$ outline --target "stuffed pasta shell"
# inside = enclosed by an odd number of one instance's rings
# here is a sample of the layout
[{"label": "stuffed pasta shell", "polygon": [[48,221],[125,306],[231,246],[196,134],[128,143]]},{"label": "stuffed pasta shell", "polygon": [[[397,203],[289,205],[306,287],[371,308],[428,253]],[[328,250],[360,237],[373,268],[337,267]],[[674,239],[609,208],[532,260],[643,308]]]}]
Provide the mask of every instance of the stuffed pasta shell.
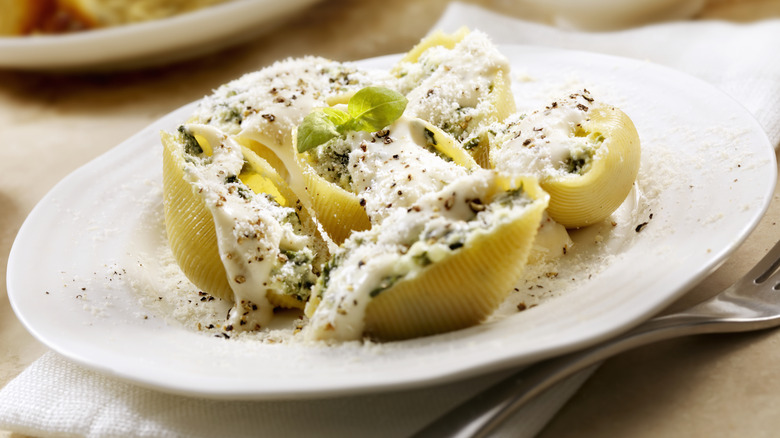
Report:
[{"label": "stuffed pasta shell", "polygon": [[487,128],[491,124],[504,119],[515,111],[515,103],[510,84],[508,60],[501,54],[484,33],[463,29],[449,36],[438,31],[422,41],[405,56],[392,70],[398,78],[398,88],[409,100],[407,114],[427,120],[455,137],[480,165],[488,167],[488,143]]},{"label": "stuffed pasta shell", "polygon": [[538,176],[542,187],[550,196],[549,217],[568,228],[579,228],[602,221],[611,215],[623,202],[631,190],[638,173],[640,162],[640,141],[633,123],[629,117],[616,107],[598,102],[585,90],[553,103],[543,110],[527,115],[514,115],[496,128],[490,154],[491,164],[497,169],[509,172],[531,173]]},{"label": "stuffed pasta shell", "polygon": [[439,190],[424,194],[406,209],[394,209],[382,222],[369,230],[351,235],[325,266],[306,311],[311,319],[305,335],[310,339],[327,340],[355,340],[367,335],[382,339],[402,339],[444,332],[475,325],[496,309],[521,276],[526,259],[548,200],[534,178],[510,176],[483,169],[457,179]]},{"label": "stuffed pasta shell", "polygon": [[189,124],[180,126],[176,133],[163,133],[164,155],[163,170],[165,224],[172,252],[183,272],[194,284],[211,294],[234,302],[225,326],[227,330],[244,328],[252,330],[267,326],[274,306],[303,308],[319,272],[320,260],[326,257],[327,249],[296,196],[267,162],[216,128],[206,125]]},{"label": "stuffed pasta shell", "polygon": [[456,141],[449,135],[422,119],[402,117],[386,128],[372,132],[350,132],[342,137],[335,138],[320,146],[298,154],[299,163],[303,169],[304,181],[313,201],[313,208],[325,229],[337,243],[341,243],[351,232],[369,229],[371,224],[382,222],[390,209],[407,207],[425,193],[438,190],[447,182],[466,174],[468,170],[478,167],[470,155],[457,146]]},{"label": "stuffed pasta shell", "polygon": [[319,57],[308,56],[303,58],[282,60],[256,72],[249,73],[220,87],[203,99],[191,122],[212,125],[235,137],[238,142],[248,147],[270,163],[288,183],[297,196],[306,202],[304,182],[294,155],[292,131],[313,109],[325,107],[346,101],[352,94],[369,84],[378,85],[387,84],[394,81],[388,72],[381,70],[362,70],[351,64],[338,62]]}]

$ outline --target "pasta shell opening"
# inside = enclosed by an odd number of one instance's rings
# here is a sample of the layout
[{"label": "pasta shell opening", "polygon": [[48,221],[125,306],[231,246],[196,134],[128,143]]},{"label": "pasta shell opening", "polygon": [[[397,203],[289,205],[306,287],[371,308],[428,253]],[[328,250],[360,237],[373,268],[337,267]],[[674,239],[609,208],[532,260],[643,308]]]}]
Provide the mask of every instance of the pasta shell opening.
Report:
[{"label": "pasta shell opening", "polygon": [[551,198],[548,210],[551,217],[568,228],[584,227],[605,220],[622,204],[632,188],[638,174],[640,162],[640,141],[634,124],[626,114],[614,107],[603,106],[593,110],[589,122],[583,125],[586,135],[599,133],[603,141],[590,161],[588,170],[583,175],[575,174],[541,180],[541,185],[549,193]]},{"label": "pasta shell opening", "polygon": [[[234,293],[230,283],[219,244],[214,217],[195,187],[186,179],[184,170],[187,164],[184,157],[186,145],[182,145],[174,134],[162,133],[164,148],[163,164],[165,220],[169,243],[175,258],[184,273],[196,286],[213,295],[232,302]],[[281,206],[293,209],[305,233],[315,237],[313,241],[315,257],[313,263],[315,267],[321,265],[328,256],[327,244],[319,237],[316,224],[295,194],[271,165],[249,148],[241,146],[244,164],[236,178],[255,194],[267,195]],[[266,297],[274,306],[302,309],[306,303],[297,296],[288,295],[269,289]],[[194,135],[202,155],[211,156],[211,146],[203,136]]]},{"label": "pasta shell opening", "polygon": [[297,154],[296,159],[302,170],[304,184],[311,200],[312,207],[319,221],[330,238],[337,244],[341,244],[352,232],[366,230],[372,226],[358,196],[321,177],[312,167],[306,154]]}]

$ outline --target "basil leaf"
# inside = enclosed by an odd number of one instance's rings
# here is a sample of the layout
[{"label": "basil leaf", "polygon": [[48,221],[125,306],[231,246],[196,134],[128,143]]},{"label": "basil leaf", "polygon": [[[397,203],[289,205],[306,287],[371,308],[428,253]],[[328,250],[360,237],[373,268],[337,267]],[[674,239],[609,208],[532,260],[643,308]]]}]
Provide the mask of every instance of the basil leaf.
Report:
[{"label": "basil leaf", "polygon": [[333,122],[328,114],[322,111],[314,111],[306,116],[298,127],[297,138],[297,151],[301,153],[325,143],[334,138],[338,137],[340,134],[335,123]]},{"label": "basil leaf", "polygon": [[353,120],[354,129],[366,131],[377,131],[391,124],[401,116],[406,107],[408,100],[401,94],[395,91],[382,87],[367,87],[360,90],[351,97],[348,103],[348,112]]},{"label": "basil leaf", "polygon": [[365,131],[370,132],[377,131],[391,124],[401,116],[406,107],[408,101],[403,95],[395,91],[381,87],[367,87],[360,90],[351,97],[348,103],[347,112],[336,108],[325,107],[314,111],[305,117],[298,128],[297,143],[297,152],[302,153],[325,143],[350,131]]},{"label": "basil leaf", "polygon": [[351,118],[349,114],[339,109],[329,107],[325,107],[320,110],[327,115],[329,119],[337,128],[342,126],[348,124]]}]

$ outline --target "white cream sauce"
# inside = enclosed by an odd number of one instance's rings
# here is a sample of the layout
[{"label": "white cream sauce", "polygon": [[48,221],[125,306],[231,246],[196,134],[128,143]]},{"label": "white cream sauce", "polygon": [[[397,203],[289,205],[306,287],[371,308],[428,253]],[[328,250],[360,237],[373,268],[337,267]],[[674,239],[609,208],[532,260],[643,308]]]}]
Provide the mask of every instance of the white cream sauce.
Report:
[{"label": "white cream sauce", "polygon": [[263,195],[244,197],[239,194],[237,183],[227,183],[226,178],[239,175],[244,164],[244,160],[240,145],[224,133],[213,126],[190,124],[184,127],[194,135],[202,136],[213,149],[211,157],[200,161],[194,159],[185,166],[185,177],[203,198],[214,219],[220,255],[226,270],[230,286],[234,294],[234,304],[225,326],[225,330],[240,329],[254,330],[267,325],[271,319],[273,307],[266,297],[271,271],[279,261],[280,249],[300,250],[310,244],[310,237],[297,235],[291,224],[281,222],[293,209],[279,206]]},{"label": "white cream sauce", "polygon": [[365,208],[372,223],[380,223],[396,208],[406,209],[425,194],[438,191],[447,184],[469,173],[466,169],[450,161],[446,161],[426,148],[425,126],[420,120],[403,117],[386,129],[377,133],[352,135],[347,139],[354,144],[349,160],[348,169],[352,178],[354,191],[365,203]]}]

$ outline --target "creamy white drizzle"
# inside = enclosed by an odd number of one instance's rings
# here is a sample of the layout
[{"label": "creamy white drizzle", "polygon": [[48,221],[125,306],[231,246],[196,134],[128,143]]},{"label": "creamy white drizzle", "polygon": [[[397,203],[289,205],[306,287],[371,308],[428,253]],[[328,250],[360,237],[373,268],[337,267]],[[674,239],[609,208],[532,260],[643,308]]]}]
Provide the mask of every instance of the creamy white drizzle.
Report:
[{"label": "creamy white drizzle", "polygon": [[240,174],[245,161],[239,144],[215,127],[188,123],[184,128],[189,133],[202,137],[212,148],[212,156],[201,158],[188,157],[185,167],[185,179],[190,182],[204,200],[213,217],[221,257],[234,297],[234,304],[226,323],[226,329],[257,329],[269,323],[273,308],[266,296],[267,291],[276,285],[268,283],[273,270],[280,262],[280,250],[302,250],[311,244],[309,236],[296,234],[293,226],[284,220],[289,214],[294,213],[293,209],[280,206],[263,195],[242,195],[240,182],[228,182]]}]

